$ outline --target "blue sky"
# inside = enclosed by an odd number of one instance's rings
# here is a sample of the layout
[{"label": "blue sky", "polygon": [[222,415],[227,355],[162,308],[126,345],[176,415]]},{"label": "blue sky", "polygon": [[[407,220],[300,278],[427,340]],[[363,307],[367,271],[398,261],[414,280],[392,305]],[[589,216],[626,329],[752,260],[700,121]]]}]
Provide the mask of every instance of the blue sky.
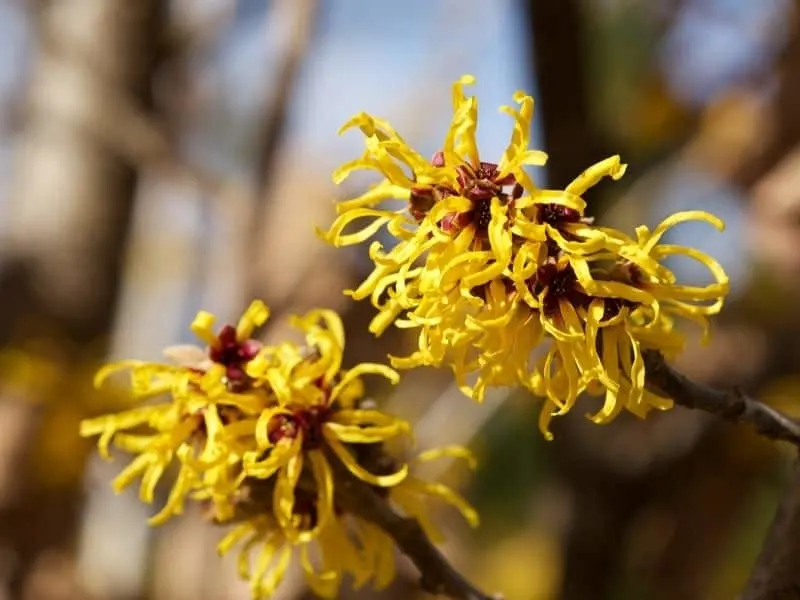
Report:
[{"label": "blue sky", "polygon": [[715,94],[734,83],[745,81],[780,48],[789,25],[785,16],[788,0],[692,0],[662,44],[661,64],[676,95],[687,103],[703,104]]},{"label": "blue sky", "polygon": [[[468,71],[478,77],[477,93],[484,108],[509,103],[514,90],[521,88],[534,92],[527,50],[517,14],[517,0],[494,0],[489,11],[485,3],[454,0],[409,0],[402,2],[373,2],[369,0],[327,0],[323,2],[319,25],[310,56],[297,82],[290,127],[293,152],[313,148],[330,157],[329,169],[361,149],[357,136],[338,138],[335,131],[352,114],[364,109],[393,121],[399,129],[410,120],[409,104],[417,111],[426,107],[416,99],[420,80],[435,86],[429,93],[437,109],[444,108],[443,118],[434,120],[424,136],[407,136],[431,153],[446,128],[450,82]],[[274,59],[263,34],[263,17],[254,0],[249,0],[239,15],[235,35],[219,55],[219,68],[228,74],[220,79],[228,84],[228,100],[238,113],[244,128],[269,82]],[[508,118],[491,109],[483,111],[480,140],[487,156],[500,154],[505,144],[510,125]],[[264,68],[253,70],[252,65],[260,62]]]}]

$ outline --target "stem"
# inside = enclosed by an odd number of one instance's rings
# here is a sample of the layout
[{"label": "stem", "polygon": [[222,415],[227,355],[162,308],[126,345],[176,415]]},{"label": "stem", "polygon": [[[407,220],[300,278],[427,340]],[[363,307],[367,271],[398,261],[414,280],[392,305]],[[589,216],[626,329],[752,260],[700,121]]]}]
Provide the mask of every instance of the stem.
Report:
[{"label": "stem", "polygon": [[688,408],[701,410],[715,415],[733,423],[744,423],[753,426],[759,434],[769,439],[789,442],[800,447],[800,423],[751,397],[740,389],[735,387],[728,390],[720,390],[693,381],[669,366],[660,353],[653,351],[646,351],[644,356],[647,376],[647,385],[655,392],[673,399],[675,403]]}]

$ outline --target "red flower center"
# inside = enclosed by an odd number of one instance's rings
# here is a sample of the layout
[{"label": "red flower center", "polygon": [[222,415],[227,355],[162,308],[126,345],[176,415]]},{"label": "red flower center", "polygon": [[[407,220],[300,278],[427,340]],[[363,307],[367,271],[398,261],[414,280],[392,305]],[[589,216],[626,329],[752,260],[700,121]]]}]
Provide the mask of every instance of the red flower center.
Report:
[{"label": "red flower center", "polygon": [[577,277],[571,266],[561,268],[554,262],[548,262],[537,270],[536,274],[530,284],[532,292],[537,296],[547,289],[543,300],[542,311],[548,315],[554,315],[559,313],[559,304],[560,300],[566,300],[576,308],[586,306],[590,300],[578,282]]},{"label": "red flower center", "polygon": [[243,391],[249,387],[251,380],[245,371],[245,365],[257,355],[262,345],[259,341],[251,339],[242,341],[238,340],[235,326],[227,325],[222,328],[215,341],[209,347],[209,357],[213,362],[225,366],[226,372],[227,385],[230,391],[235,392]]},{"label": "red flower center", "polygon": [[581,215],[577,210],[558,204],[544,204],[538,206],[537,215],[540,222],[552,225],[553,227],[557,227],[563,224],[570,223],[575,223],[581,221]]},{"label": "red flower center", "polygon": [[313,406],[291,409],[291,414],[281,414],[273,417],[268,426],[268,437],[271,443],[275,444],[284,438],[293,439],[302,434],[303,438],[303,449],[308,450],[318,449],[324,441],[323,432],[323,426],[330,416],[332,410],[327,406]]},{"label": "red flower center", "polygon": [[[491,201],[497,197],[502,205],[512,205],[515,199],[521,197],[523,190],[512,174],[500,177],[498,164],[481,161],[476,168],[465,163],[456,167],[457,174],[455,187],[441,185],[432,187],[412,187],[408,211],[417,221],[421,221],[439,200],[456,195],[469,199],[473,205],[464,212],[446,215],[439,224],[443,231],[455,234],[470,225],[474,226],[479,237],[486,237],[491,218]],[[444,153],[436,152],[431,161],[433,167],[443,167],[445,164]],[[505,186],[513,186],[511,192],[504,191]]]}]

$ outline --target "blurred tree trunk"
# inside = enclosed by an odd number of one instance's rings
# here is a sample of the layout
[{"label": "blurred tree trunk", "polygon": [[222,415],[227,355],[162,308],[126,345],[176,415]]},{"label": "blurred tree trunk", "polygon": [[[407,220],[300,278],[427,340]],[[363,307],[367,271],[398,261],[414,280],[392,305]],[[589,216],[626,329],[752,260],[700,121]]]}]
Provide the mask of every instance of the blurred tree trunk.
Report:
[{"label": "blurred tree trunk", "polygon": [[796,461],[794,465],[787,485],[751,577],[742,595],[741,600],[765,600],[800,597],[800,462]]},{"label": "blurred tree trunk", "polygon": [[800,100],[800,21],[800,0],[793,0],[789,18],[791,26],[787,42],[777,65],[777,89],[772,99],[770,109],[770,125],[765,136],[765,142],[757,155],[753,160],[745,162],[733,178],[733,182],[750,189],[768,172],[772,169],[792,150],[800,143],[800,112],[796,108]]},{"label": "blurred tree trunk", "polygon": [[[302,170],[291,165],[291,159],[287,160],[287,126],[298,77],[313,45],[319,17],[320,6],[318,0],[281,0],[272,3],[267,17],[280,25],[281,29],[293,32],[283,38],[284,42],[278,53],[276,74],[258,118],[258,142],[255,167],[256,198],[247,252],[252,252],[252,246],[260,247],[262,258],[254,260],[247,284],[249,296],[265,298],[276,314],[292,309],[304,291],[300,278],[314,273],[316,255],[322,247],[308,224],[323,216],[330,208],[330,200],[323,186],[328,182],[317,173],[305,173],[300,177],[314,190],[304,194],[303,211],[297,211],[296,194],[286,190],[297,183],[296,175]],[[277,236],[284,243],[289,242],[284,260],[274,261],[274,251],[269,240]],[[274,276],[269,268],[280,262],[278,269],[284,276]],[[289,240],[280,236],[279,231],[287,232]],[[286,272],[294,272],[294,277],[287,279]]]},{"label": "blurred tree trunk", "polygon": [[[142,110],[151,107],[151,82],[156,63],[166,4],[158,0],[65,0],[36,4],[36,51],[26,105],[24,137],[18,154],[0,272],[0,341],[4,346],[43,338],[66,368],[80,360],[97,359],[104,350],[113,321],[138,173],[128,154],[108,141],[113,138],[126,139],[125,131],[110,135],[108,129],[118,124],[114,116],[123,106]],[[10,460],[0,503],[0,538],[14,554],[11,596],[19,598],[26,579],[37,558],[47,549],[69,549],[74,541],[79,508],[81,480],[58,489],[40,487],[26,472],[26,456],[31,444],[22,444],[2,460]],[[16,424],[28,434],[20,438],[29,442],[37,428],[36,412],[27,408],[25,418]]]},{"label": "blurred tree trunk", "polygon": [[563,187],[590,165],[606,156],[602,141],[596,129],[592,126],[586,65],[586,49],[587,20],[583,3],[578,0],[527,0],[525,7],[535,76],[538,84],[537,107],[541,111],[545,150],[549,155],[547,167],[548,187]]}]

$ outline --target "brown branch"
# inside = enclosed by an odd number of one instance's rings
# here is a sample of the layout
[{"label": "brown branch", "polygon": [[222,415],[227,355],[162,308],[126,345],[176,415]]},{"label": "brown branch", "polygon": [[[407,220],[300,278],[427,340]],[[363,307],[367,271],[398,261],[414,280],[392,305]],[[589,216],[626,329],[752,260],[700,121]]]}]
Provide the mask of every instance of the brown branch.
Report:
[{"label": "brown branch", "polygon": [[[760,435],[772,440],[789,442],[800,448],[800,423],[749,396],[740,389],[720,390],[693,381],[668,365],[660,353],[648,350],[644,356],[647,375],[647,384],[652,390],[672,398],[679,405],[708,412],[730,422],[750,424]],[[800,598],[800,459],[795,464],[793,471],[753,571],[740,600],[772,600]]]},{"label": "brown branch", "polygon": [[753,571],[740,600],[772,600],[800,598],[800,459],[795,464],[789,481]]},{"label": "brown branch", "polygon": [[341,479],[337,478],[336,497],[337,504],[351,513],[377,525],[393,538],[400,550],[410,558],[420,572],[421,576],[420,584],[423,590],[435,595],[445,595],[455,600],[500,600],[500,595],[489,595],[477,589],[456,570],[429,539],[418,522],[412,518],[404,517],[395,512],[381,496],[370,486],[348,475]]},{"label": "brown branch", "polygon": [[654,391],[671,398],[679,405],[708,412],[730,422],[750,424],[761,436],[774,440],[787,441],[800,447],[800,422],[793,419],[749,396],[739,388],[721,390],[698,383],[681,374],[668,364],[660,353],[653,351],[646,351],[644,356],[647,376],[647,385]]}]

